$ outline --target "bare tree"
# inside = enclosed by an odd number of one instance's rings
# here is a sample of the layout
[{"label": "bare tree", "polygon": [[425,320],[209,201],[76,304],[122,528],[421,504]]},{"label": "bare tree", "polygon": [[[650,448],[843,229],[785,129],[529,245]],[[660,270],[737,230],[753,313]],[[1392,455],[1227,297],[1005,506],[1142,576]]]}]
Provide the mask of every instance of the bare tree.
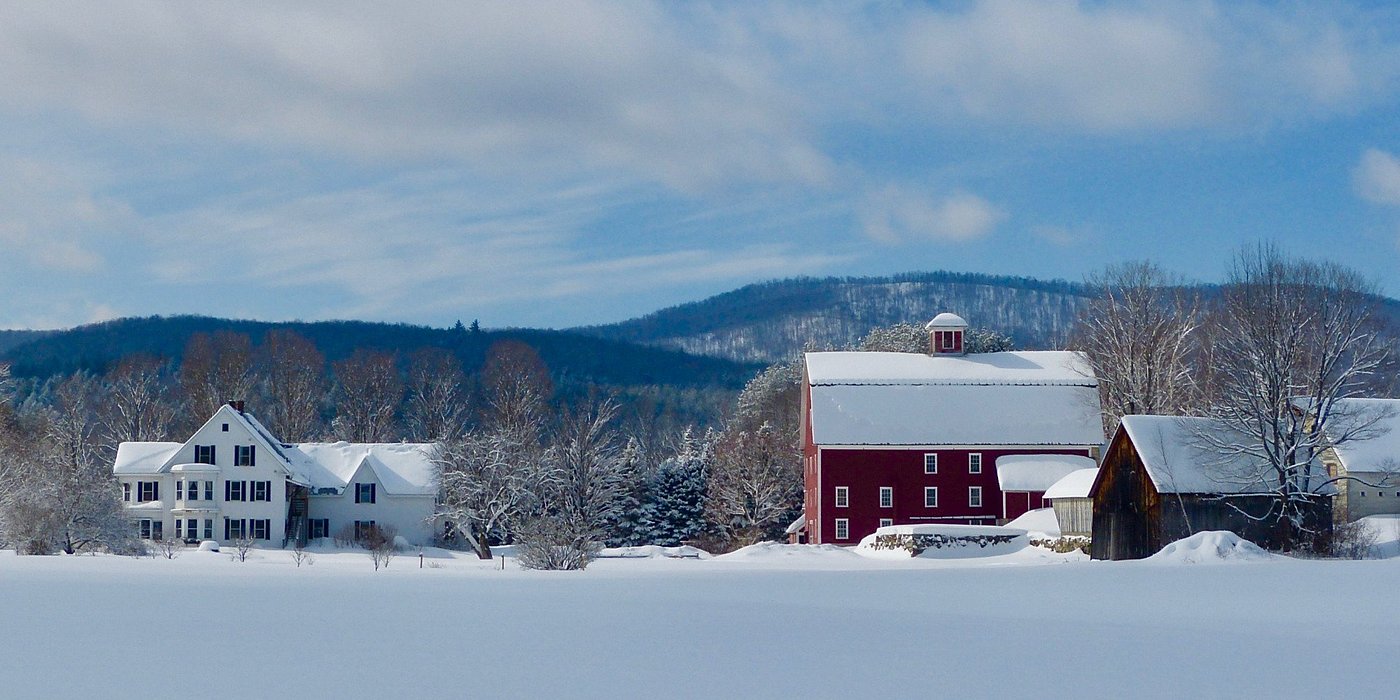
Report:
[{"label": "bare tree", "polygon": [[414,353],[410,360],[409,373],[409,395],[407,409],[407,422],[411,438],[420,441],[442,441],[461,434],[465,427],[469,404],[468,385],[461,363],[453,353],[440,348],[424,348]]},{"label": "bare tree", "polygon": [[99,443],[94,402],[100,398],[99,389],[92,377],[82,373],[69,376],[57,385],[54,394],[54,406],[41,415],[45,452],[43,480],[51,486],[48,506],[53,509],[52,521],[58,546],[66,553],[72,554],[96,545],[116,545],[130,534],[121,512],[117,482],[112,475],[110,466],[113,455],[102,450]]},{"label": "bare tree", "polygon": [[1107,431],[1111,434],[1124,414],[1180,414],[1194,403],[1191,357],[1198,321],[1198,303],[1182,284],[1153,263],[1144,261],[1111,265],[1086,281],[1096,294],[1079,316],[1074,345],[1085,353],[1098,382]]},{"label": "bare tree", "polygon": [[437,457],[439,498],[436,517],[446,521],[452,534],[462,536],[481,559],[491,559],[490,539],[503,536],[513,527],[524,521],[537,507],[539,493],[552,480],[536,448],[520,441],[511,430],[494,430],[465,436],[443,444]]},{"label": "bare tree", "polygon": [[225,331],[217,331],[212,334],[196,333],[191,336],[185,347],[179,373],[180,384],[191,419],[203,422],[228,400],[247,400],[254,384],[251,341],[247,335]]},{"label": "bare tree", "polygon": [[595,559],[602,549],[602,545],[591,532],[562,516],[543,516],[530,521],[521,528],[519,535],[519,546],[517,558],[523,568],[541,570],[582,570]]},{"label": "bare tree", "polygon": [[1378,298],[1375,288],[1356,273],[1339,265],[1288,258],[1273,245],[1262,244],[1241,251],[1234,260],[1214,331],[1215,354],[1222,391],[1212,410],[1242,439],[1214,447],[1259,465],[1264,482],[1273,486],[1272,507],[1257,519],[1271,519],[1279,525],[1279,541],[1287,548],[1309,530],[1309,506],[1327,493],[1331,480],[1318,459],[1326,447],[1374,437],[1385,414],[1342,399],[1367,395],[1393,353],[1389,334],[1380,332],[1373,309]]},{"label": "bare tree", "polygon": [[516,433],[522,441],[539,440],[542,427],[548,411],[548,402],[554,390],[547,367],[535,349],[524,343],[512,340],[497,341],[488,349],[487,358],[482,370],[482,382],[486,400],[484,421],[489,427]]},{"label": "bare tree", "polygon": [[325,358],[312,342],[294,331],[284,330],[268,330],[258,351],[256,369],[262,380],[264,393],[268,401],[268,417],[275,434],[288,441],[305,441],[315,438],[320,424],[320,408],[327,392],[324,370]]},{"label": "bare tree", "polygon": [[335,425],[337,433],[344,439],[355,442],[384,442],[394,438],[397,424],[396,416],[403,397],[404,387],[393,355],[375,351],[357,350],[347,359],[334,363],[334,370],[339,386]]},{"label": "bare tree", "polygon": [[546,455],[553,477],[546,497],[548,509],[566,521],[578,537],[604,541],[606,527],[616,520],[629,484],[628,465],[617,432],[612,425],[617,413],[617,405],[610,399],[589,399],[564,412],[556,439]]},{"label": "bare tree", "polygon": [[299,540],[295,540],[292,550],[290,554],[297,568],[301,567],[303,563],[309,566],[314,564],[315,559],[313,554],[306,549],[306,544]]},{"label": "bare tree", "polygon": [[256,541],[252,538],[245,535],[236,539],[232,542],[234,548],[229,557],[234,561],[245,562],[255,545]]},{"label": "bare tree", "polygon": [[376,524],[368,527],[362,534],[360,543],[365,549],[372,561],[376,571],[387,566],[396,553],[396,547],[397,529],[392,526],[381,526]]},{"label": "bare tree", "polygon": [[136,353],[121,359],[106,377],[108,389],[104,407],[106,431],[113,444],[125,441],[156,441],[169,440],[177,413],[177,406],[170,396],[167,363],[151,355]]}]

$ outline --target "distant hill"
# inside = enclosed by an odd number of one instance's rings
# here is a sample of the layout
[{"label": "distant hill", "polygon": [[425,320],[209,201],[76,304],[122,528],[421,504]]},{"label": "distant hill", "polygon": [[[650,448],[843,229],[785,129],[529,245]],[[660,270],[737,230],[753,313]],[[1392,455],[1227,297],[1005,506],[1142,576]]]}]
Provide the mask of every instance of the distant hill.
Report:
[{"label": "distant hill", "polygon": [[20,345],[58,332],[59,331],[39,330],[0,330],[0,354]]},{"label": "distant hill", "polygon": [[359,348],[409,353],[422,347],[440,347],[454,351],[469,371],[481,367],[488,349],[496,340],[517,339],[535,347],[561,385],[592,384],[611,386],[669,386],[679,388],[740,388],[760,367],[755,364],[693,355],[671,349],[645,346],[568,331],[517,329],[478,331],[443,329],[420,326],[349,321],[273,323],[192,316],[156,317],[121,319],[53,332],[42,332],[0,352],[0,360],[11,362],[15,376],[40,378],[79,370],[102,371],[120,357],[138,351],[178,360],[191,334],[227,330],[249,335],[255,345],[269,329],[291,329],[311,339],[331,362],[345,358]]},{"label": "distant hill", "polygon": [[1078,312],[1089,298],[1085,286],[1071,282],[950,272],[929,272],[886,277],[848,278],[798,278],[751,285],[700,301],[667,308],[639,318],[614,324],[580,328],[575,331],[615,340],[652,345],[747,362],[769,362],[790,356],[806,347],[845,347],[855,344],[873,328],[900,322],[922,323],[942,311],[952,311],[965,317],[974,327],[995,330],[1011,336],[1022,349],[1050,348],[1063,344]]}]

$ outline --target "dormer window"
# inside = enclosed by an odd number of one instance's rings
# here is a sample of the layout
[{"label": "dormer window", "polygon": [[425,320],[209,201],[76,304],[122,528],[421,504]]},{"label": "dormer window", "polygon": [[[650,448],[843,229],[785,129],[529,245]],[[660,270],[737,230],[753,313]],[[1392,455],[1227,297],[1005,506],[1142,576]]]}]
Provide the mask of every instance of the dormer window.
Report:
[{"label": "dormer window", "polygon": [[375,503],[376,489],[376,484],[372,483],[356,483],[355,502],[360,503],[371,504]]}]

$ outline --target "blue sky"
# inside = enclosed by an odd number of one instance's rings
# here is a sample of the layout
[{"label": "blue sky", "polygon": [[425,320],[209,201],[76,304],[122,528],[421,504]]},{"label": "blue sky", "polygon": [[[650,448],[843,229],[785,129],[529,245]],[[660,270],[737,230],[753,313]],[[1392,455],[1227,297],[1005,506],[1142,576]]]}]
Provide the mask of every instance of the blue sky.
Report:
[{"label": "blue sky", "polygon": [[445,325],[478,317],[486,326],[565,326],[618,320],[760,280],[797,275],[873,275],[935,269],[1078,279],[1109,262],[1149,257],[1193,280],[1218,281],[1231,252],[1246,242],[1272,238],[1297,255],[1327,257],[1357,268],[1394,296],[1400,290],[1400,14],[1383,4],[1151,2],[612,3],[568,0],[544,3],[417,3],[409,7],[347,3],[106,3],[74,10],[39,2],[0,5],[0,328],[57,327],[128,315],[193,313],[266,319],[359,318]]}]

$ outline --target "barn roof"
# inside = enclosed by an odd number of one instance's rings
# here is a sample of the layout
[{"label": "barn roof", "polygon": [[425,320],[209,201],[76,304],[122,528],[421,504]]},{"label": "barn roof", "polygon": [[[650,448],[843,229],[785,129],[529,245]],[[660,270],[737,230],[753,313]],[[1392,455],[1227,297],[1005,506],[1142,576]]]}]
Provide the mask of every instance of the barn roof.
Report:
[{"label": "barn roof", "polygon": [[948,356],[884,352],[819,352],[805,355],[813,434],[816,444],[837,445],[1099,445],[1103,440],[1096,380],[1078,352],[1011,352]]},{"label": "barn roof", "polygon": [[1093,470],[1095,463],[1090,457],[1071,455],[1003,455],[996,459],[996,470],[1000,489],[1005,492],[1045,491],[1066,476],[1076,471]]},{"label": "barn roof", "polygon": [[1347,399],[1338,402],[1334,409],[1339,409],[1365,423],[1372,423],[1372,428],[1366,435],[1344,442],[1333,449],[1348,472],[1392,472],[1400,469],[1400,399]]},{"label": "barn roof", "polygon": [[[1148,415],[1123,416],[1120,426],[1132,442],[1158,493],[1182,493],[1247,495],[1272,493],[1277,487],[1275,472],[1263,461],[1243,452],[1253,443],[1248,436],[1238,433],[1221,420],[1209,418]],[[1330,485],[1314,491],[1327,494],[1336,493]],[[1319,463],[1316,471],[1325,479],[1325,468]]]}]

